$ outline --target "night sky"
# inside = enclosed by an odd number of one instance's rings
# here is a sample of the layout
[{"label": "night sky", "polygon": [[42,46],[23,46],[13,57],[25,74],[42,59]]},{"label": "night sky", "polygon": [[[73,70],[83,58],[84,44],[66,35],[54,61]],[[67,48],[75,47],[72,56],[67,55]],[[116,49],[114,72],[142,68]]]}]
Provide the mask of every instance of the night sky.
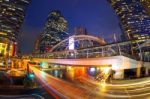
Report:
[{"label": "night sky", "polygon": [[46,19],[50,11],[51,12],[53,10],[60,10],[63,16],[65,17],[69,24],[69,29],[68,31],[71,35],[73,32],[73,28],[77,26],[81,26],[86,28],[89,34],[92,35],[103,37],[103,38],[108,39],[108,38],[112,39],[112,34],[116,34],[119,36],[121,32],[118,24],[119,24],[117,17],[114,12],[107,0],[32,0],[32,2],[28,7],[24,23],[21,30],[21,35],[22,39],[20,39],[19,48],[23,53],[28,53],[32,52],[35,39],[43,30]]}]

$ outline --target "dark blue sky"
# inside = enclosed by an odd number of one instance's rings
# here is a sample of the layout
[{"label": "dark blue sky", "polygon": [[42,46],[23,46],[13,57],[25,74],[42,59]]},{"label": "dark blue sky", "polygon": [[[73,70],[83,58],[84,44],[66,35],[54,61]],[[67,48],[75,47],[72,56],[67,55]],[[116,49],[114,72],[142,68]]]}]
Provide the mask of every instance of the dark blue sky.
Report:
[{"label": "dark blue sky", "polygon": [[63,16],[65,17],[69,24],[69,28],[68,32],[72,33],[73,32],[73,28],[77,26],[82,26],[86,28],[90,35],[100,36],[109,39],[107,38],[112,38],[112,34],[114,33],[119,34],[121,33],[120,29],[118,25],[118,20],[113,10],[107,0],[32,0],[32,2],[28,7],[25,19],[21,32],[22,32],[22,37],[21,41],[20,46],[19,46],[23,53],[28,53],[32,51],[35,40],[35,39],[39,33],[41,33],[44,27],[45,22],[49,12],[50,12],[53,10],[60,10]]}]

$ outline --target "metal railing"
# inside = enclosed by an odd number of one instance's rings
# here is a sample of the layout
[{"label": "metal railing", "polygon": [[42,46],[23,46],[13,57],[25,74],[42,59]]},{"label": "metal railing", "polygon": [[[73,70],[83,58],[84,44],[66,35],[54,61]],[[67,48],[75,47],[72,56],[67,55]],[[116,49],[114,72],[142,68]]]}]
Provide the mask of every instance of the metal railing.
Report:
[{"label": "metal railing", "polygon": [[107,57],[121,55],[126,56],[131,58],[135,58],[136,57],[131,57],[133,56],[128,53],[125,52],[127,51],[123,49],[122,50],[120,45],[118,49],[118,45],[112,46],[108,45],[110,46],[105,46],[92,48],[77,50],[64,51],[60,52],[56,52],[44,54],[33,55],[34,58],[38,58],[53,59],[71,59],[86,58],[94,58],[103,57]]},{"label": "metal railing", "polygon": [[[54,52],[50,53],[42,54],[31,55],[30,58],[36,58],[53,59],[74,59],[87,58],[91,58],[108,57],[120,55],[128,57],[134,59],[142,61],[143,60],[146,58],[149,62],[150,60],[150,56],[147,57],[141,55],[143,55],[142,53],[142,49],[138,48],[135,48],[137,49],[135,50],[140,52],[140,54],[136,54],[136,55],[132,52],[134,52],[133,48],[136,43],[132,44],[132,42],[128,41],[129,42],[125,42],[113,44],[102,46],[90,48],[79,49],[77,50],[67,50],[58,52]],[[136,45],[139,46],[139,45],[140,44]],[[150,53],[148,54],[150,55]]]}]

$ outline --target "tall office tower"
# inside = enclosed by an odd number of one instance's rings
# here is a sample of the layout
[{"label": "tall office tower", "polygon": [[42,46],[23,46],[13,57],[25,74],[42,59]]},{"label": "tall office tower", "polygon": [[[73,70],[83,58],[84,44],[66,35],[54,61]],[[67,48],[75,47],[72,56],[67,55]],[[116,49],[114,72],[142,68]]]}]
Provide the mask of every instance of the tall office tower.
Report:
[{"label": "tall office tower", "polygon": [[75,27],[74,30],[74,35],[87,35],[87,30],[85,28],[81,27]]},{"label": "tall office tower", "polygon": [[144,8],[145,8],[149,15],[150,15],[150,0],[141,0],[142,3]]},{"label": "tall office tower", "polygon": [[19,32],[20,29],[23,22],[24,17],[25,15],[26,7],[28,6],[31,1],[32,0],[0,0],[0,56],[14,56],[16,52],[16,46],[18,38]]},{"label": "tall office tower", "polygon": [[40,53],[44,53],[47,52],[54,46],[63,40],[68,37],[68,33],[64,31],[68,30],[67,29],[68,25],[68,23],[64,17],[62,16],[60,11],[53,11],[51,12],[50,12],[46,21],[45,27],[43,32],[42,34],[42,38],[40,42]]},{"label": "tall office tower", "polygon": [[121,28],[123,32],[123,36],[128,40],[137,40],[142,41],[146,39],[150,38],[150,17],[147,12],[143,6],[141,2],[141,0],[108,0],[110,4],[111,4],[114,9],[120,20]]},{"label": "tall office tower", "polygon": [[34,43],[33,55],[34,54],[35,54],[39,53],[40,49],[40,42],[42,38],[42,37],[41,33],[40,35],[38,35]]}]

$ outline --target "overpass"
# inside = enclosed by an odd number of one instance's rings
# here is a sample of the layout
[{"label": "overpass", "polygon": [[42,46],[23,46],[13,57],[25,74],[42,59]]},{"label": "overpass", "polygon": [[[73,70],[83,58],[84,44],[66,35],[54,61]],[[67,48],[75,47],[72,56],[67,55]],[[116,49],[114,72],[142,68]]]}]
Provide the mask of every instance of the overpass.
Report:
[{"label": "overpass", "polygon": [[[141,53],[140,55],[136,57],[132,57],[132,51],[128,52],[126,50],[131,48],[131,42],[126,42],[113,44],[109,45],[93,46],[93,44],[90,45],[90,47],[84,47],[84,44],[80,44],[83,45],[82,48],[78,49],[79,48],[70,50],[68,44],[66,47],[66,41],[64,41],[64,42],[57,45],[48,53],[44,54],[40,54],[32,55],[26,59],[31,59],[31,61],[40,62],[47,62],[50,64],[56,64],[60,65],[76,67],[76,66],[81,67],[94,67],[92,66],[99,67],[111,67],[114,72],[113,77],[116,79],[123,79],[124,77],[124,71],[127,69],[136,69],[136,74],[139,78],[140,74],[140,69],[145,66],[146,68],[150,66],[149,62],[145,63],[143,63],[140,57]],[[36,78],[44,87],[48,92],[51,92],[57,94],[58,96],[53,95],[57,98],[70,98],[74,99],[81,98],[101,98],[102,95],[102,99],[105,95],[112,97],[109,99],[116,97],[116,95],[113,95],[113,92],[116,93],[116,89],[115,91],[111,90],[109,91],[110,88],[114,89],[117,87],[112,86],[107,89],[107,92],[102,92],[98,89],[102,89],[104,88],[96,85],[93,85],[93,81],[89,83],[90,82],[85,82],[88,80],[83,80],[85,86],[87,84],[93,87],[81,87],[80,85],[76,84],[71,84],[66,81],[61,80],[54,77],[43,71],[32,66],[30,68],[35,72]],[[119,83],[117,91],[120,98],[131,98],[127,90],[132,87],[132,92],[139,94],[143,93],[143,89],[145,89],[146,88],[136,89],[140,87],[146,83],[141,83],[137,85],[136,82],[130,86],[126,85],[129,87],[124,86],[122,87]],[[102,42],[98,40],[99,42],[103,44]],[[137,95],[133,95],[133,97],[135,96]],[[148,81],[146,84],[149,83]],[[139,91],[141,92],[136,92]]]},{"label": "overpass", "polygon": [[[41,62],[47,62],[51,64],[56,64],[68,66],[81,66],[88,67],[92,66],[99,67],[110,67],[115,71],[114,78],[119,79],[123,79],[124,77],[124,70],[127,69],[136,69],[136,73],[139,78],[140,75],[141,67],[145,67],[147,72],[149,68],[148,67],[149,63],[143,63],[142,61],[143,59],[141,50],[141,46],[137,43],[138,48],[137,49],[140,53],[134,57],[133,56],[132,42],[131,41],[125,42],[121,42],[113,44],[109,44],[107,45],[105,41],[103,39],[99,39],[94,37],[82,35],[78,36],[73,36],[61,42],[52,48],[48,53],[44,54],[37,54],[30,56],[30,58],[32,61]],[[71,42],[70,40],[71,38]]]},{"label": "overpass", "polygon": [[[93,66],[98,67],[111,67],[113,71],[114,70],[115,71],[114,78],[117,79],[123,79],[124,77],[124,71],[125,69],[140,68],[143,66],[143,63],[140,61],[135,60],[121,55],[117,56],[106,57],[96,58],[89,58],[85,59],[87,58],[75,59],[47,59],[33,58],[32,61],[39,62],[47,62],[53,64],[57,64],[67,66],[78,66],[89,67]],[[139,73],[137,69],[137,74],[137,75],[141,75],[139,74],[138,73]]]}]

